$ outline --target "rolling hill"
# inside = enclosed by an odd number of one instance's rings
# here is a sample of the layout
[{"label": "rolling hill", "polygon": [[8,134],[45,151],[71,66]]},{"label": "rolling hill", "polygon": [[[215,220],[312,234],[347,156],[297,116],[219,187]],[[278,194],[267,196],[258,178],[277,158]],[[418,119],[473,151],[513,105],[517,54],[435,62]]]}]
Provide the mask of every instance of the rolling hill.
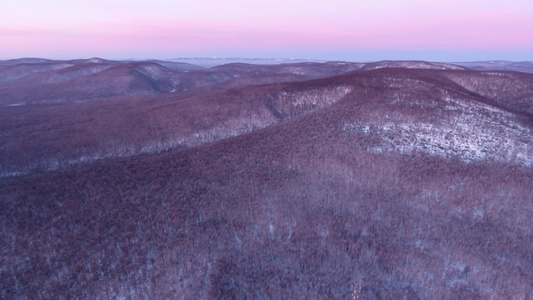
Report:
[{"label": "rolling hill", "polygon": [[[38,298],[307,299],[476,299],[497,298],[530,299],[533,295],[533,168],[533,74],[503,71],[478,71],[447,64],[419,62],[382,62],[362,64],[336,62],[269,65],[230,64],[207,69],[191,67],[184,71],[154,62],[66,62],[45,62],[37,72],[27,72],[26,63],[4,65],[0,71],[16,79],[2,80],[0,94],[0,232],[2,243],[0,259],[0,298],[34,299]],[[66,81],[52,80],[65,73]],[[57,99],[64,94],[61,102],[37,99]]]}]

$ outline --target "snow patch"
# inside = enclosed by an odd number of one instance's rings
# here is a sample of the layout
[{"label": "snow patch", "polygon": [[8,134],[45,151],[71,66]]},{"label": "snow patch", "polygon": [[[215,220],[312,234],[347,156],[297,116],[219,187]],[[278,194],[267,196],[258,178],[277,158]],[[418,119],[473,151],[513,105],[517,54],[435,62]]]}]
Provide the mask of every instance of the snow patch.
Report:
[{"label": "snow patch", "polygon": [[439,120],[439,124],[423,122],[415,122],[409,123],[401,121],[391,122],[345,122],[340,128],[346,132],[356,132],[363,135],[370,135],[378,137],[379,145],[372,145],[366,150],[378,153],[385,151],[392,152],[407,153],[417,151],[448,158],[457,157],[466,162],[485,160],[516,163],[526,166],[533,166],[533,147],[531,141],[532,134],[531,129],[518,123],[515,119],[513,114],[483,103],[459,99],[446,98],[447,104],[442,114],[443,118]]}]

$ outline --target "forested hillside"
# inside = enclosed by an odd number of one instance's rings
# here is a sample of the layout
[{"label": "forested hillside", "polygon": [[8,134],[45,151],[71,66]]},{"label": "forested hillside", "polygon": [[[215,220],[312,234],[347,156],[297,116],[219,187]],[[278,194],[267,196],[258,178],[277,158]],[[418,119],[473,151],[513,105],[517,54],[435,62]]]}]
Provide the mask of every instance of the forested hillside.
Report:
[{"label": "forested hillside", "polygon": [[[419,62],[384,62],[369,64],[304,64],[269,66],[234,64],[207,69],[190,66],[165,66],[156,62],[36,62],[0,63],[0,266],[0,299],[343,299],[530,299],[533,295],[533,74],[498,71],[475,71],[453,65]],[[68,84],[58,86],[60,71],[69,74]]]}]

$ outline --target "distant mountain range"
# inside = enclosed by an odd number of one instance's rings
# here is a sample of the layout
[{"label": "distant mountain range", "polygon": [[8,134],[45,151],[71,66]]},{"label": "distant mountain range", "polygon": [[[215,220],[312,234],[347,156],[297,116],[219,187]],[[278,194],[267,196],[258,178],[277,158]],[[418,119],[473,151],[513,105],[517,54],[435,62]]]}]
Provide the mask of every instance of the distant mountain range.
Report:
[{"label": "distant mountain range", "polygon": [[231,58],[217,57],[194,57],[190,58],[184,57],[186,58],[176,58],[166,59],[170,61],[188,63],[205,67],[210,67],[227,64],[234,63],[260,64],[269,65],[283,64],[312,62],[321,63],[328,62],[323,60],[314,60],[291,58],[243,58],[235,57]]},{"label": "distant mountain range", "polygon": [[514,62],[512,61],[480,61],[478,62],[468,62],[456,63],[459,65],[475,70],[483,70],[487,71],[489,70],[512,71],[516,71],[520,72],[533,73],[533,61]]},{"label": "distant mountain range", "polygon": [[420,61],[342,62],[304,62],[272,64],[229,63],[210,67],[187,60],[112,61],[95,58],[84,60],[21,59],[0,62],[0,237],[0,299],[123,298],[176,299],[527,299],[533,296],[533,80],[530,62],[441,63]]},{"label": "distant mountain range", "polygon": [[[208,57],[199,57],[195,58],[176,58],[168,59],[168,61],[180,62],[193,64],[205,67],[211,67],[231,63],[267,64],[297,63],[306,62],[310,62],[325,63],[325,60],[309,60],[289,58],[278,58],[274,59],[262,58],[230,58]],[[476,70],[491,70],[512,71],[516,71],[529,73],[533,73],[533,61],[524,61],[520,62],[500,60],[495,60],[491,61],[458,62],[447,63],[465,67]],[[394,61],[398,64],[404,63],[408,63],[411,61]]]},{"label": "distant mountain range", "polygon": [[[226,88],[231,80],[231,86],[235,87],[250,84],[298,81],[329,76],[355,70],[366,70],[392,67],[434,69],[458,69],[509,70],[525,72],[533,71],[533,63],[488,62],[452,64],[409,61],[385,61],[370,63],[330,62],[323,63],[307,62],[276,64],[256,64],[232,63],[209,68],[182,62],[153,60],[149,61],[111,61],[98,58],[64,61],[28,58],[0,61],[0,105],[23,105],[33,103],[60,103],[123,96],[150,95],[188,91],[190,95],[197,92],[190,89],[204,91]],[[240,60],[238,59],[211,59],[216,63]],[[220,88],[215,84],[225,82]],[[189,59],[192,63],[200,59]],[[268,60],[248,60],[264,62]]]}]

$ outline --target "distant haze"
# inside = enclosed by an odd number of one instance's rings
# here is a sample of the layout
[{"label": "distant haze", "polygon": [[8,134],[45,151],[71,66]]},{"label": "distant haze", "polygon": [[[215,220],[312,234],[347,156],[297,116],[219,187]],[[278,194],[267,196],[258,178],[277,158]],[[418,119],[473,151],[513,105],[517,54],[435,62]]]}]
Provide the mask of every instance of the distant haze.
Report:
[{"label": "distant haze", "polygon": [[389,59],[417,59],[437,61],[460,61],[501,59],[518,61],[532,60],[533,38],[533,0],[496,1],[468,0],[431,1],[413,0],[333,0],[329,1],[307,0],[228,0],[224,1],[202,0],[106,1],[102,0],[80,1],[53,0],[49,1],[26,0],[22,1],[4,1],[0,6],[2,13],[0,20],[0,59],[23,57],[42,57],[62,59],[97,56],[113,59],[137,58],[210,57],[258,57],[366,61]]}]

